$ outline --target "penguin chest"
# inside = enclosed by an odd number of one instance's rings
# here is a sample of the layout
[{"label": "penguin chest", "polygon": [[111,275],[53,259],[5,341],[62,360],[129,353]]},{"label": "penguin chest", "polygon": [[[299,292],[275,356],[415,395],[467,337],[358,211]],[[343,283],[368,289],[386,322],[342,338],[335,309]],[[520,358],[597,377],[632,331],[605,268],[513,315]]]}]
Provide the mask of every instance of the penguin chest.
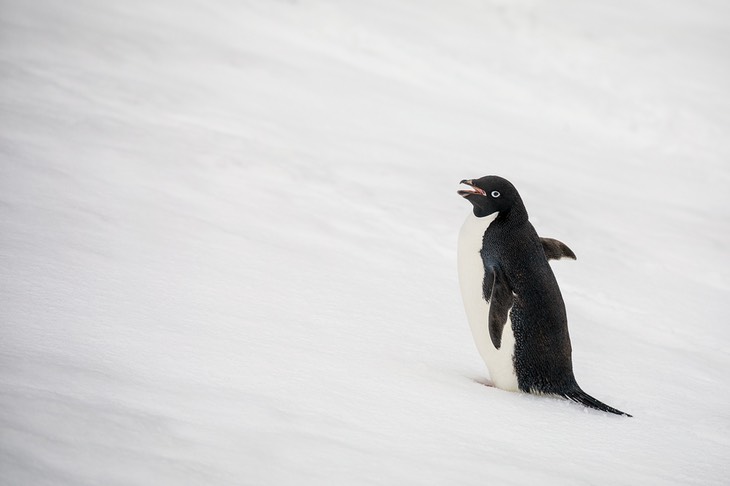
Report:
[{"label": "penguin chest", "polygon": [[462,227],[459,235],[457,256],[459,281],[462,297],[467,317],[476,346],[489,371],[492,382],[498,388],[513,391],[519,390],[514,363],[515,340],[511,320],[509,316],[503,330],[500,348],[495,347],[489,335],[489,318],[490,306],[483,294],[483,285],[485,273],[481,252],[485,233],[487,229],[497,216],[497,213],[481,218],[470,214]]}]

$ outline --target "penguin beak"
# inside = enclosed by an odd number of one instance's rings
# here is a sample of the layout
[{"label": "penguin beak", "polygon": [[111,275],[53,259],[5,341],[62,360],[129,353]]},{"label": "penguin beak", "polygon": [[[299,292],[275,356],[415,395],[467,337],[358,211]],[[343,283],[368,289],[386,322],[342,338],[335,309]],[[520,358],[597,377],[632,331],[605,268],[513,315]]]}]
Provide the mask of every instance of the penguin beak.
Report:
[{"label": "penguin beak", "polygon": [[471,187],[471,190],[466,189],[458,190],[457,193],[465,198],[471,195],[480,195],[485,196],[486,192],[480,188],[475,186],[472,180],[462,180],[459,184],[465,184]]}]

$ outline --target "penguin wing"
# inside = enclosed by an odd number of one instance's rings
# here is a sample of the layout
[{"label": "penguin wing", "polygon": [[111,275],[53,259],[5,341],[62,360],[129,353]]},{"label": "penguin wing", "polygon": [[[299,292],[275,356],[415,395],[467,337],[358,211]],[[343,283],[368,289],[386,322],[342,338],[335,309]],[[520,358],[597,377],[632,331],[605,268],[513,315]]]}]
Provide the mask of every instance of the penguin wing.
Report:
[{"label": "penguin wing", "polygon": [[490,337],[495,348],[499,349],[501,345],[502,333],[510,311],[514,303],[514,294],[508,282],[504,273],[498,265],[485,266],[486,270],[483,287],[484,297],[490,305],[489,309],[488,324]]},{"label": "penguin wing", "polygon": [[576,256],[572,250],[564,243],[558,240],[550,238],[540,238],[544,252],[548,260],[555,259],[560,259],[566,257],[576,260]]}]

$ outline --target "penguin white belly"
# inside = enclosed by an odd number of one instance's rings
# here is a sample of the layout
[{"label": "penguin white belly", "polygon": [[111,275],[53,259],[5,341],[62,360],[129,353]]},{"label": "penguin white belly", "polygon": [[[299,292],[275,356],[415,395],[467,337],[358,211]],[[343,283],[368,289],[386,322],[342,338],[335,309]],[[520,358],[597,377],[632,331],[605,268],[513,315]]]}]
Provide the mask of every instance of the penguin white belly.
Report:
[{"label": "penguin white belly", "polygon": [[461,292],[467,317],[476,346],[489,371],[490,377],[495,387],[511,391],[519,391],[513,358],[514,354],[515,340],[509,315],[503,331],[500,349],[495,349],[489,334],[489,305],[483,295],[484,267],[481,254],[484,233],[498,213],[481,218],[470,214],[461,228],[458,241],[458,273]]}]

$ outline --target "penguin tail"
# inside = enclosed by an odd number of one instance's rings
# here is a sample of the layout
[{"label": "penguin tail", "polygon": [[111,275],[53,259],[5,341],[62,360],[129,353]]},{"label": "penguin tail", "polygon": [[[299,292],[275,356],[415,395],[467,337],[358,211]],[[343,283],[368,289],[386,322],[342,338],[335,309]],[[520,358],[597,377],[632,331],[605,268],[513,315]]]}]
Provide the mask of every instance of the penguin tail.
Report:
[{"label": "penguin tail", "polygon": [[568,392],[560,394],[570,400],[581,404],[587,407],[605,412],[623,416],[632,417],[632,415],[611,407],[596,399],[586,393],[580,388]]}]

